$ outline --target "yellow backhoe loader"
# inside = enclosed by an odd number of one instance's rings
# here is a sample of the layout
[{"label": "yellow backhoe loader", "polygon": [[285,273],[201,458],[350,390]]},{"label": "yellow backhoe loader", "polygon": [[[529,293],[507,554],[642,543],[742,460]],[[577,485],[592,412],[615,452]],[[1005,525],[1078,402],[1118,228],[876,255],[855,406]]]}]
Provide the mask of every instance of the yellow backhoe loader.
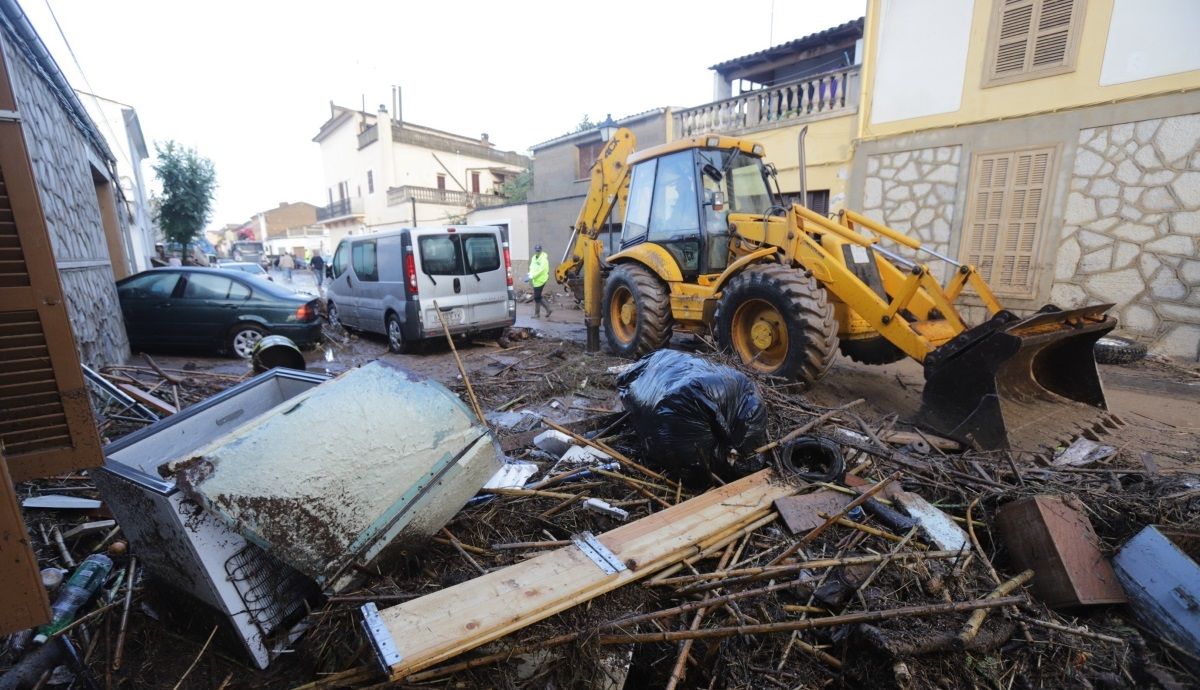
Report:
[{"label": "yellow backhoe loader", "polygon": [[[919,422],[933,431],[980,448],[1041,452],[1080,435],[1093,436],[1120,422],[1108,413],[1092,350],[1094,342],[1117,325],[1104,304],[1065,311],[1050,305],[1025,318],[1003,309],[977,269],[921,246],[919,241],[847,209],[831,219],[798,204],[783,205],[773,165],[764,162],[763,146],[743,139],[714,135],[691,137],[638,152],[633,132],[621,128],[606,144],[592,170],[590,190],[555,278],[583,295],[589,352],[598,350],[601,325],[612,352],[634,358],[666,345],[675,331],[714,335],[716,342],[762,374],[813,383],[827,372],[838,350],[853,360],[878,365],[910,357],[924,365],[926,379]],[[991,314],[984,323],[968,327],[954,303],[969,288]],[[941,286],[926,264],[903,255],[926,255],[952,265],[952,276]],[[605,240],[614,241],[619,231],[619,251],[603,257]],[[800,140],[800,170],[804,169],[802,132]]]}]

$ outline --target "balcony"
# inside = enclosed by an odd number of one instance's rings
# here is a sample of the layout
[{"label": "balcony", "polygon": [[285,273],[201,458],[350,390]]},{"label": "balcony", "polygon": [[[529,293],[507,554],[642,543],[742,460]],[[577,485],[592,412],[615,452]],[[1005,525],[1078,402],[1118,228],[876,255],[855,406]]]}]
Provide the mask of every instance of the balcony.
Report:
[{"label": "balcony", "polygon": [[363,214],[363,200],[360,198],[349,198],[347,199],[342,199],[317,209],[316,218],[318,222],[326,222]]},{"label": "balcony", "polygon": [[425,204],[433,204],[471,208],[479,208],[505,205],[508,198],[493,194],[471,193],[460,191],[405,185],[388,189],[388,205],[392,206],[406,204],[412,201]]},{"label": "balcony", "polygon": [[786,126],[806,121],[851,114],[857,111],[860,70],[858,66],[852,66],[771,87],[744,93],[731,98],[675,112],[675,128],[677,137],[688,137],[706,133],[738,133]]}]

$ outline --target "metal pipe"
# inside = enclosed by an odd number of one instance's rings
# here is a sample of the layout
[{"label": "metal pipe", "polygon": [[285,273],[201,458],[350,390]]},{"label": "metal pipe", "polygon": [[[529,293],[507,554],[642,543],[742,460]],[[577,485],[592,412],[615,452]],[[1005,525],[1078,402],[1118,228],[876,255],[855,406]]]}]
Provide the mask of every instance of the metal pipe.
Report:
[{"label": "metal pipe", "polygon": [[874,251],[881,254],[892,261],[903,265],[910,268],[918,265],[918,263],[881,247],[876,244],[876,245],[872,247]]},{"label": "metal pipe", "polygon": [[923,246],[918,248],[919,251],[925,252],[956,267],[961,267],[960,263],[931,249],[930,249]]},{"label": "metal pipe", "polygon": [[800,184],[800,201],[801,205],[807,206],[806,158],[805,153],[805,143],[808,127],[806,124],[800,131],[798,138],[798,169]]}]

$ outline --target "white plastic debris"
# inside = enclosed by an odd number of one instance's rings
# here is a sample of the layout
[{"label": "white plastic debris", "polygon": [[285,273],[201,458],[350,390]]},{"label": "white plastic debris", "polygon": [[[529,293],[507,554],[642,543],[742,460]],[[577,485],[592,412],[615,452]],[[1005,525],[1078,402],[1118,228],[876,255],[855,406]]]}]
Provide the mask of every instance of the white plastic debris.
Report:
[{"label": "white plastic debris", "polygon": [[614,459],[607,454],[594,448],[576,445],[572,445],[562,455],[560,459],[561,463],[571,465],[589,465],[599,463],[606,463],[610,462]]},{"label": "white plastic debris", "polygon": [[527,482],[538,470],[538,466],[533,463],[519,461],[505,464],[484,484],[483,489],[494,489],[517,488],[524,486]]},{"label": "white plastic debris", "polygon": [[572,438],[564,433],[552,429],[544,432],[535,437],[533,442],[536,447],[556,457],[563,455],[572,446]]},{"label": "white plastic debris", "polygon": [[627,520],[629,516],[628,512],[620,508],[614,506],[603,500],[595,498],[589,498],[584,501],[585,508],[617,519],[623,521]]},{"label": "white plastic debris", "polygon": [[634,362],[628,364],[611,366],[606,369],[606,373],[613,375],[619,375],[635,366],[638,363]]},{"label": "white plastic debris", "polygon": [[1058,454],[1052,462],[1053,466],[1087,466],[1103,460],[1115,454],[1116,448],[1100,444],[1094,441],[1080,437],[1073,442],[1070,446]]}]

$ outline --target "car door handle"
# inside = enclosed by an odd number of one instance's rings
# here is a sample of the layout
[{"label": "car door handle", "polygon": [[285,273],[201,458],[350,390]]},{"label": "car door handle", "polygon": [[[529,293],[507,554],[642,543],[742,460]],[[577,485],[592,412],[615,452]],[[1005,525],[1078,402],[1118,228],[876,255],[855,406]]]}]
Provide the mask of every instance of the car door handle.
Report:
[{"label": "car door handle", "polygon": [[454,278],[453,283],[453,289],[456,294],[460,293],[461,289],[461,284],[459,278]]},{"label": "car door handle", "polygon": [[167,308],[171,306],[171,302],[162,302],[155,305],[155,308],[161,309],[163,308]]}]

